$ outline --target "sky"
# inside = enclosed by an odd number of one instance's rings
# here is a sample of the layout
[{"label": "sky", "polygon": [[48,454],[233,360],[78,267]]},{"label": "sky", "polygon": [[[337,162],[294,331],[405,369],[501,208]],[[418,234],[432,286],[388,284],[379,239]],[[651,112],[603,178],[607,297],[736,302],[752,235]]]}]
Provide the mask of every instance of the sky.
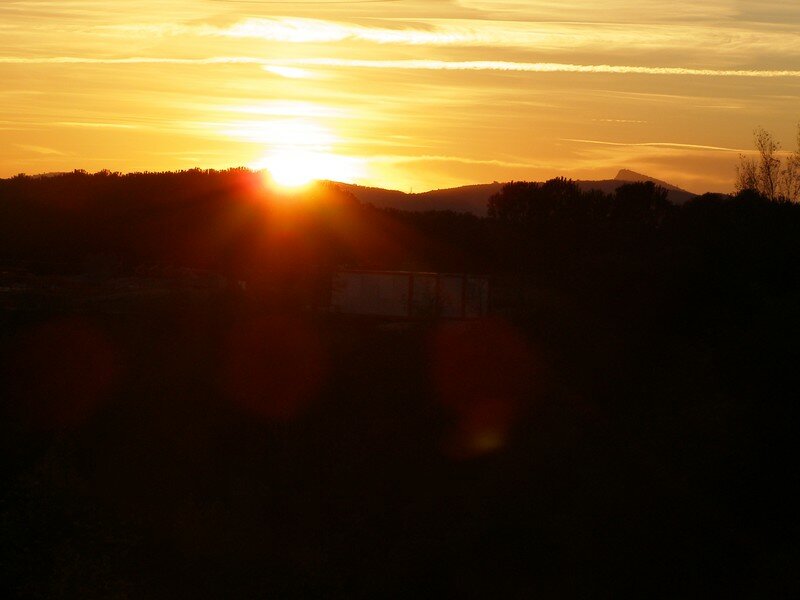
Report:
[{"label": "sky", "polygon": [[289,181],[310,176],[415,191],[491,181],[612,178],[621,167],[641,172],[696,192],[732,190],[738,154],[752,150],[755,127],[769,129],[787,150],[794,150],[800,109],[800,4],[792,0],[557,0],[338,0],[298,2],[246,0],[1,0],[0,19],[0,177],[77,169],[122,171],[236,167],[266,168]]}]

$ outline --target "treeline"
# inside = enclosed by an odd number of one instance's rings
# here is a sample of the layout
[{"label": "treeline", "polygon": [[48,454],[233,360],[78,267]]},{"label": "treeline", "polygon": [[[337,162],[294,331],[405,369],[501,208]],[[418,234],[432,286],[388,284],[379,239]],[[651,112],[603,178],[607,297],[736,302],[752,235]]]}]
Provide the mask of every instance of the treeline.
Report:
[{"label": "treeline", "polygon": [[[222,171],[196,169],[172,173],[134,173],[125,175],[104,171],[92,175],[82,171],[50,176],[19,176],[0,180],[0,261],[26,261],[41,265],[68,265],[79,269],[99,256],[116,259],[126,271],[141,265],[159,264],[206,269],[241,279],[262,272],[309,269],[340,264],[398,266],[420,263],[423,256],[438,263],[447,262],[448,251],[436,242],[438,236],[458,242],[478,221],[462,214],[445,213],[423,216],[418,231],[416,221],[403,213],[360,205],[355,197],[331,183],[321,182],[297,192],[280,192],[270,188],[260,173],[238,168]],[[422,239],[427,232],[434,237]]]},{"label": "treeline", "polygon": [[81,265],[100,255],[114,258],[128,272],[145,263],[207,269],[242,280],[263,272],[330,268],[339,265],[404,269],[482,272],[557,282],[574,281],[590,270],[597,277],[602,264],[628,268],[655,260],[672,263],[686,273],[698,271],[725,272],[744,286],[790,287],[797,284],[792,268],[800,257],[796,234],[800,220],[800,204],[770,200],[748,189],[735,196],[704,195],[678,207],[667,201],[665,190],[649,182],[625,184],[612,194],[583,190],[564,178],[542,183],[512,182],[488,200],[488,218],[446,211],[416,212],[380,209],[362,203],[333,184],[320,183],[294,195],[270,190],[260,174],[245,169],[193,170],[171,173],[72,173],[37,177],[21,176],[0,180],[0,260]]},{"label": "treeline", "polygon": [[632,264],[647,264],[650,269],[671,264],[675,273],[707,272],[712,278],[724,273],[746,285],[765,285],[779,289],[793,288],[799,283],[793,268],[800,256],[797,233],[800,222],[800,204],[784,201],[772,201],[752,190],[745,190],[734,196],[711,194],[696,197],[682,206],[673,205],[666,200],[666,191],[650,182],[625,184],[610,196],[596,191],[583,192],[569,180],[555,179],[542,184],[521,182],[508,184],[500,193],[490,199],[488,225],[495,230],[498,251],[504,253],[496,259],[501,270],[517,269],[542,276],[548,274],[557,280],[575,278],[576,270],[595,269],[602,260]]},{"label": "treeline", "polygon": [[[282,247],[291,244],[285,231],[288,226],[284,217],[280,227],[273,227],[279,220],[273,216],[281,207],[264,186],[260,175],[243,169],[233,169],[228,171],[194,170],[171,173],[135,173],[126,175],[104,172],[89,174],[82,171],[43,177],[20,176],[0,181],[0,258],[46,262],[80,263],[90,256],[99,254],[117,257],[127,269],[143,263],[168,264],[233,273],[254,265],[266,257],[267,245],[272,253],[280,252],[286,262],[293,254]],[[334,190],[322,185],[311,193],[317,206],[331,207],[338,202],[353,201]]]}]

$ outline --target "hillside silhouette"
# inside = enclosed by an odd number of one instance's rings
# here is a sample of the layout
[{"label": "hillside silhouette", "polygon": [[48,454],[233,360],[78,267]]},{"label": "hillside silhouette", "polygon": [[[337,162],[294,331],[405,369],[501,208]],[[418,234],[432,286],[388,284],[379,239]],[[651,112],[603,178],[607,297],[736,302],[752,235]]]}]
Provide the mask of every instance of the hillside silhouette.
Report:
[{"label": "hillside silhouette", "polygon": [[[502,189],[503,183],[494,182],[487,184],[479,184],[414,193],[341,183],[336,184],[351,193],[362,202],[372,204],[377,207],[416,211],[439,210],[449,210],[459,212],[467,212],[480,216],[485,216],[488,199]],[[697,195],[656,179],[627,170],[622,168],[613,180],[578,180],[574,182],[584,191],[599,190],[610,195],[618,188],[626,183],[650,181],[667,190],[669,201],[675,204],[682,204]]]},{"label": "hillside silhouette", "polygon": [[[593,597],[794,597],[797,589],[797,453],[800,316],[800,205],[745,190],[735,196],[708,194],[674,204],[668,190],[652,181],[618,182],[612,193],[561,178],[466,188],[463,206],[489,191],[482,216],[463,210],[402,210],[357,198],[357,188],[322,182],[291,194],[271,190],[258,172],[195,170],[172,173],[76,173],[0,179],[0,518],[0,563],[9,597],[308,597],[455,596],[580,598]],[[490,316],[475,321],[389,320],[330,314],[331,275],[341,268],[484,274],[491,281]]]}]

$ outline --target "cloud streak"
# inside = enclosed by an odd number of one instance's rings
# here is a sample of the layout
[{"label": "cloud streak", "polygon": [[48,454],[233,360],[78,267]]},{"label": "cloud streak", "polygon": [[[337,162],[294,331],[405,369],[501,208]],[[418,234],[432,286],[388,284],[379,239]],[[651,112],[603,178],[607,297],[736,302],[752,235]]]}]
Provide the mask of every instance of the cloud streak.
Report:
[{"label": "cloud streak", "polygon": [[400,164],[426,162],[452,162],[470,165],[496,166],[514,168],[528,168],[541,166],[526,162],[507,161],[496,159],[480,159],[447,155],[380,155],[376,156],[364,157],[364,159],[374,163],[393,164]]},{"label": "cloud streak", "polygon": [[53,126],[72,127],[98,129],[135,129],[139,126],[135,125],[118,123],[96,122],[61,121],[52,123]]},{"label": "cloud streak", "polygon": [[615,142],[598,140],[567,138],[561,138],[562,141],[608,146],[631,147],[646,147],[667,148],[723,152],[738,153],[745,153],[750,151],[742,149],[705,145],[669,142]]},{"label": "cloud streak", "polygon": [[628,23],[610,22],[557,22],[538,20],[524,21],[425,18],[411,21],[383,18],[364,24],[322,19],[281,16],[248,18],[226,25],[205,23],[129,23],[93,27],[87,33],[105,36],[130,36],[138,38],[194,36],[254,40],[294,44],[324,44],[341,45],[348,42],[371,43],[387,46],[447,46],[504,49],[513,48],[568,52],[592,48],[604,53],[622,50],[681,51],[701,50],[718,56],[743,55],[763,52],[778,47],[785,53],[800,53],[800,40],[793,29],[749,25],[733,22],[713,27],[694,21],[675,23],[648,21],[632,26]]},{"label": "cloud streak", "polygon": [[770,78],[775,77],[800,77],[800,70],[756,70],[728,69],[702,69],[682,67],[660,67],[600,64],[601,65],[586,65],[562,63],[543,63],[500,61],[453,61],[431,60],[371,60],[328,58],[302,58],[279,61],[279,64],[314,66],[391,69],[479,71],[504,71],[538,73],[590,73],[664,75],[677,76],[738,77]]},{"label": "cloud streak", "polygon": [[59,156],[67,156],[64,152],[51,148],[42,146],[25,144],[17,144],[17,147],[24,150],[35,153],[48,156],[52,155]]},{"label": "cloud streak", "polygon": [[563,63],[543,63],[500,61],[453,61],[417,59],[393,60],[350,59],[340,58],[296,58],[279,60],[246,56],[226,56],[195,58],[157,57],[130,57],[108,58],[86,57],[16,57],[2,56],[0,64],[16,64],[23,65],[46,64],[125,65],[150,64],[203,65],[250,64],[266,67],[282,66],[331,67],[336,68],[464,71],[495,71],[537,73],[580,73],[720,77],[769,78],[800,78],[800,70],[756,69],[703,69],[683,67],[662,67],[600,64],[596,65],[587,65]]}]

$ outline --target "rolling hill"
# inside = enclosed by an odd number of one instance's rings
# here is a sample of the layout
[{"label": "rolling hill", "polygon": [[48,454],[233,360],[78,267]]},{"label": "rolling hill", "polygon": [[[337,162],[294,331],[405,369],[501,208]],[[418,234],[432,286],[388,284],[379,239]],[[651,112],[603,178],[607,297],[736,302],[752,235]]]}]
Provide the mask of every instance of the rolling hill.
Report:
[{"label": "rolling hill", "polygon": [[[486,212],[487,202],[490,197],[501,190],[504,183],[495,182],[435,190],[419,193],[406,193],[402,191],[340,183],[338,185],[350,192],[362,202],[372,204],[378,207],[417,211],[438,210],[450,210],[458,212],[467,212],[483,216]],[[665,188],[668,192],[668,199],[675,204],[682,204],[695,196],[695,194],[654,178],[622,168],[614,179],[604,180],[578,180],[574,182],[584,190],[597,189],[609,194],[625,183],[644,181],[651,181]]]}]

